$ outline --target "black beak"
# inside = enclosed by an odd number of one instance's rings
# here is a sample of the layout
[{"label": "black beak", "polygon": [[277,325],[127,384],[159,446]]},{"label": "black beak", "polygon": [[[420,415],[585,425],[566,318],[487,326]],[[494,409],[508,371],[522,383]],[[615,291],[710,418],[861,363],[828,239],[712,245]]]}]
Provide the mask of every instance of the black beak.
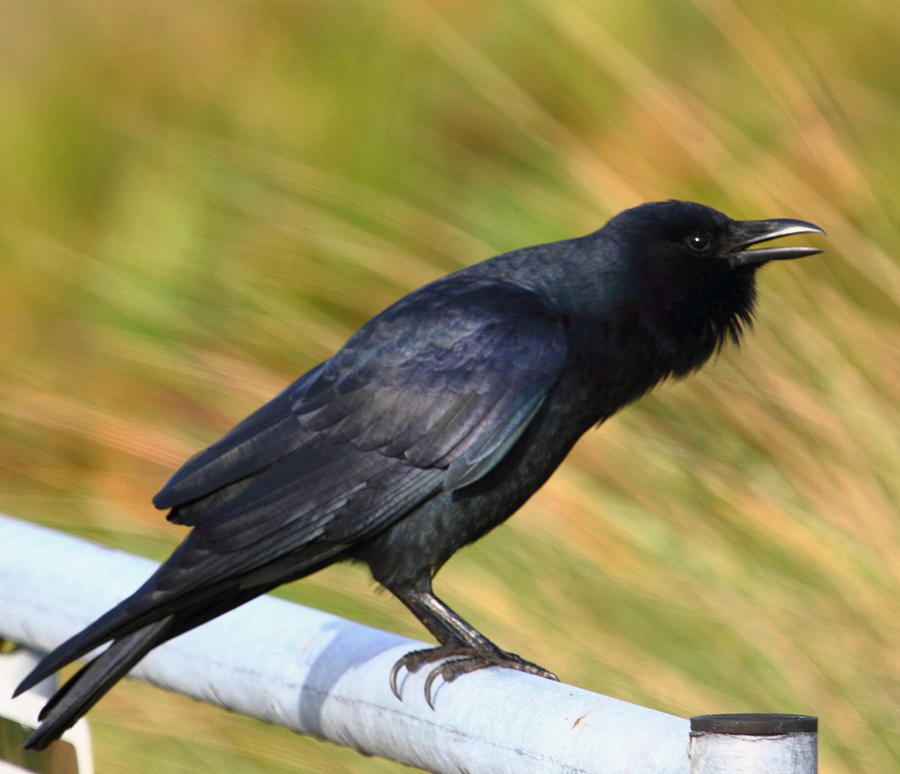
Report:
[{"label": "black beak", "polygon": [[826,233],[821,227],[806,221],[787,218],[751,221],[733,221],[729,229],[733,241],[728,252],[728,259],[732,267],[745,266],[759,266],[768,261],[799,258],[813,255],[823,251],[818,248],[803,246],[783,246],[752,249],[745,249],[758,243],[785,236],[803,233]]}]

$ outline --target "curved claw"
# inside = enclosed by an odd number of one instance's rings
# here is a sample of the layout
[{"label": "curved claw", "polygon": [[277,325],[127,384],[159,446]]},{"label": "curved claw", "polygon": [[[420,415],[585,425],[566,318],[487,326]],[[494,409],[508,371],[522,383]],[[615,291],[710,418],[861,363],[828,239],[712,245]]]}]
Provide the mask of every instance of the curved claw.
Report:
[{"label": "curved claw", "polygon": [[398,684],[398,676],[401,669],[405,667],[410,673],[416,672],[423,664],[443,661],[430,671],[424,685],[424,693],[426,701],[431,709],[435,710],[433,688],[436,679],[440,677],[447,683],[452,682],[461,675],[492,666],[497,666],[516,670],[555,681],[560,680],[555,674],[514,654],[502,651],[483,653],[467,647],[442,646],[435,648],[410,652],[396,661],[391,670],[389,680],[391,690],[398,699],[403,700]]},{"label": "curved claw", "polygon": [[432,686],[439,675],[445,683],[450,683],[461,675],[493,664],[484,664],[482,659],[477,656],[465,656],[450,660],[433,668],[427,677],[424,687],[424,693],[426,701],[431,709],[435,710],[432,691]]},{"label": "curved claw", "polygon": [[397,660],[390,671],[389,680],[389,685],[392,692],[398,700],[402,701],[402,697],[397,682],[397,678],[400,670],[404,665],[404,658],[402,658]]},{"label": "curved claw", "polygon": [[431,670],[426,680],[424,687],[424,693],[427,704],[434,711],[435,709],[432,693],[432,687],[435,679],[442,671],[442,667],[438,666]]},{"label": "curved claw", "polygon": [[404,668],[411,673],[415,673],[424,664],[443,660],[454,655],[472,656],[476,653],[473,650],[452,645],[442,645],[442,646],[409,652],[397,660],[391,670],[389,677],[389,685],[394,695],[402,702],[402,697],[398,682],[399,671]]}]

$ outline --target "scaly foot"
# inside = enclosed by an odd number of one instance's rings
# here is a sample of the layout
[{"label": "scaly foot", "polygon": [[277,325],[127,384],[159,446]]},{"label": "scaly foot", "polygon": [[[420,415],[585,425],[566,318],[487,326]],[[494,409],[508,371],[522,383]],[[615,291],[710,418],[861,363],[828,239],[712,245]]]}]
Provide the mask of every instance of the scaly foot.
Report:
[{"label": "scaly foot", "polygon": [[401,696],[397,683],[397,677],[402,667],[411,673],[418,671],[422,665],[439,661],[444,661],[431,670],[424,685],[425,698],[430,707],[434,709],[432,689],[435,680],[440,677],[446,682],[451,682],[461,675],[492,666],[497,666],[516,670],[558,681],[558,677],[551,672],[514,654],[499,650],[485,652],[462,646],[452,645],[443,645],[438,647],[411,652],[400,658],[393,666],[389,679],[392,692],[401,700]]}]

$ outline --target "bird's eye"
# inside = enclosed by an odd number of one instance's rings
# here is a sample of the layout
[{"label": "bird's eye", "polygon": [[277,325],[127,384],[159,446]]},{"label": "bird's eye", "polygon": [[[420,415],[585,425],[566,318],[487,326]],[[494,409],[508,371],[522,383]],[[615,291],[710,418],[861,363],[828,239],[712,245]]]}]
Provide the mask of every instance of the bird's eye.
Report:
[{"label": "bird's eye", "polygon": [[687,245],[693,250],[698,252],[706,250],[709,246],[711,241],[709,235],[704,232],[692,232],[687,236],[686,241]]}]

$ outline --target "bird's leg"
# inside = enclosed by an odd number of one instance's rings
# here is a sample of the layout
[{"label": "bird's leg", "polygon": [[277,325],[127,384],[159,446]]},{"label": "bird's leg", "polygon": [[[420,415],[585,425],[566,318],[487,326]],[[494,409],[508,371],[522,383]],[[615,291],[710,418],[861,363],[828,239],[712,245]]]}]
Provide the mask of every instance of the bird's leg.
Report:
[{"label": "bird's leg", "polygon": [[514,654],[502,650],[470,625],[436,596],[428,581],[411,586],[403,586],[390,589],[422,623],[440,643],[438,647],[410,652],[395,662],[390,675],[390,686],[396,697],[401,698],[397,683],[398,672],[404,668],[410,672],[415,672],[424,664],[443,662],[432,669],[425,683],[425,696],[429,706],[433,707],[431,688],[438,676],[446,682],[451,682],[461,675],[491,666],[498,666],[514,669],[554,680],[559,680],[553,673]]}]

